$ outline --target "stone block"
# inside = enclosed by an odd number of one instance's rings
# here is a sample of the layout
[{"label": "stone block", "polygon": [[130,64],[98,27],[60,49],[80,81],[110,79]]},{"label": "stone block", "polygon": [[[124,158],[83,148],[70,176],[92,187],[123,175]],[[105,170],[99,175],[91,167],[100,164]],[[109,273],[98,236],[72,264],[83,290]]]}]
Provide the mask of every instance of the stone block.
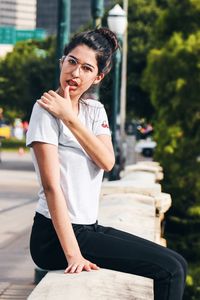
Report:
[{"label": "stone block", "polygon": [[30,300],[79,300],[77,299],[86,300],[108,300],[112,299],[119,300],[153,300],[153,281],[150,279],[115,271],[105,269],[101,269],[97,271],[83,272],[79,274],[63,274],[63,271],[57,271],[49,272],[42,280],[27,299]]}]

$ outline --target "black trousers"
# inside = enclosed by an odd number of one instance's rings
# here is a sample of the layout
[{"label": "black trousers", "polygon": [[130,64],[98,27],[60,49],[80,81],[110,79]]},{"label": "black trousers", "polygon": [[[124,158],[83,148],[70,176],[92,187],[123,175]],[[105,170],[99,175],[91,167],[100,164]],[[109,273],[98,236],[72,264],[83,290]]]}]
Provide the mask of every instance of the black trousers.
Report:
[{"label": "black trousers", "polygon": [[[96,222],[95,224],[87,225],[72,224],[81,252],[83,257],[103,268],[115,270],[123,272],[142,276],[154,279],[154,299],[159,300],[178,300],[182,299],[185,283],[187,268],[187,264],[184,258],[176,252],[152,242],[114,228],[101,226]],[[33,260],[40,268],[51,270],[65,269],[67,266],[67,262],[51,220],[36,212],[32,229],[30,244],[30,249]]]}]

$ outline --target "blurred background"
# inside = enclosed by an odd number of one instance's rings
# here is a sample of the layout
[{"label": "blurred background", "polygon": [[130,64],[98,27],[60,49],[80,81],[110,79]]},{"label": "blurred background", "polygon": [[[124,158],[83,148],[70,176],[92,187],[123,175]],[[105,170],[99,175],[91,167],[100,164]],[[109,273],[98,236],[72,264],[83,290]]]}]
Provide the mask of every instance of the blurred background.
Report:
[{"label": "blurred background", "polygon": [[30,0],[26,2],[22,0],[0,0],[0,150],[25,152],[25,137],[33,105],[43,92],[58,87],[58,60],[61,56],[63,45],[69,41],[71,35],[77,32],[98,26],[108,26],[117,33],[122,49],[115,57],[113,63],[113,70],[98,89],[90,92],[90,96],[101,101],[105,105],[109,118],[117,160],[114,170],[106,176],[108,180],[118,179],[124,166],[135,162],[140,159],[154,160],[159,161],[164,170],[164,179],[162,184],[164,191],[172,195],[173,204],[165,219],[165,237],[168,242],[168,246],[180,252],[189,262],[189,273],[184,299],[200,299],[200,135],[200,0],[130,0],[119,1],[109,0],[83,1]]}]

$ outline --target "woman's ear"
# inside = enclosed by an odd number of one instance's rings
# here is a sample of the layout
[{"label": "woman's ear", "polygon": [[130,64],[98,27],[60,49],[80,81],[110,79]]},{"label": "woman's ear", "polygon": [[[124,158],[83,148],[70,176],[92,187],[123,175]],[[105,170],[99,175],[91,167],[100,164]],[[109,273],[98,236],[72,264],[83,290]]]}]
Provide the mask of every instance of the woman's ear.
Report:
[{"label": "woman's ear", "polygon": [[94,84],[98,84],[104,77],[105,76],[104,73],[100,73],[100,74],[96,76],[96,78],[93,83]]}]

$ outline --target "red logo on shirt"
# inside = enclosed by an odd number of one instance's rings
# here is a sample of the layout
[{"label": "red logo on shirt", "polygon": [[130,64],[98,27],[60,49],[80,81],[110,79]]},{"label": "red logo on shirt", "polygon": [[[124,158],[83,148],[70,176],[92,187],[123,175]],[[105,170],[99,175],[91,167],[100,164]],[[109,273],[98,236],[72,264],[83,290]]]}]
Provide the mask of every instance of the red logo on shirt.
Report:
[{"label": "red logo on shirt", "polygon": [[104,128],[109,128],[109,126],[106,121],[102,121],[104,122],[100,125]]}]

